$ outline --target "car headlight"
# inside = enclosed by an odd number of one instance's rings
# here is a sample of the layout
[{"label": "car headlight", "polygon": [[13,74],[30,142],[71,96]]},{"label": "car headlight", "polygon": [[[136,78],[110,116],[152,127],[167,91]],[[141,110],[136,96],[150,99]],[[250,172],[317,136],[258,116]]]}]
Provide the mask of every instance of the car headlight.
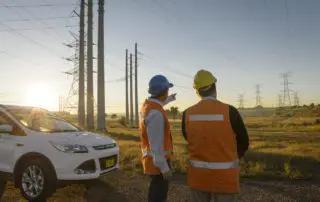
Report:
[{"label": "car headlight", "polygon": [[68,153],[88,153],[88,150],[86,146],[74,144],[66,144],[56,143],[50,142],[57,150]]},{"label": "car headlight", "polygon": [[111,144],[106,144],[106,149],[109,149],[114,148],[118,145],[115,143],[109,143]]}]

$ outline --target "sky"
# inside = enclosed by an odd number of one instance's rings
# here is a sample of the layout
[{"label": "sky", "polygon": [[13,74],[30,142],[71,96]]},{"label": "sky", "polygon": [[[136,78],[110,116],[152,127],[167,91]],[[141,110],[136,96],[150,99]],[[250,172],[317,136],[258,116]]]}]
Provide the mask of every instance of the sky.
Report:
[{"label": "sky", "polygon": [[[125,48],[134,54],[134,43],[138,42],[138,89],[139,105],[147,96],[148,82],[153,75],[162,74],[175,84],[169,93],[177,93],[177,100],[169,105],[184,109],[200,100],[192,88],[193,77],[198,70],[203,69],[211,71],[217,78],[218,99],[238,107],[238,96],[243,93],[245,107],[255,107],[256,85],[261,84],[262,105],[269,107],[277,106],[278,96],[283,88],[283,79],[280,75],[284,72],[292,72],[289,78],[291,91],[297,91],[300,99],[300,104],[320,103],[319,79],[320,73],[320,1],[315,0],[158,0],[107,0],[105,6],[105,70],[106,90],[106,113],[119,113],[125,111],[125,83],[123,79],[125,72]],[[74,55],[74,50],[64,45],[72,43],[74,39],[70,33],[78,34],[79,19],[71,12],[75,9],[79,12],[78,0],[0,0],[0,103],[8,104],[39,105],[50,110],[59,110],[59,96],[67,97],[73,80],[72,76],[62,73],[73,68],[74,64],[64,59]],[[97,0],[94,0],[94,41],[97,42]],[[95,75],[94,82],[96,92],[97,75]],[[94,70],[98,66],[94,59]],[[98,46],[94,46],[94,56]]]}]

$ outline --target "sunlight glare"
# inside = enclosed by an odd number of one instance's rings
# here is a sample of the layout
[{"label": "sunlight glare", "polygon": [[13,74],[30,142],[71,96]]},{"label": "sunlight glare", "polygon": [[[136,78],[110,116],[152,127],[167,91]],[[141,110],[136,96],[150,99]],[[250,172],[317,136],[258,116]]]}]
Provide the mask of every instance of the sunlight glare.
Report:
[{"label": "sunlight glare", "polygon": [[34,82],[27,86],[26,93],[25,98],[26,96],[26,104],[30,106],[39,107],[47,109],[49,109],[53,107],[53,103],[55,99],[54,94],[52,90],[47,84],[39,82]]}]

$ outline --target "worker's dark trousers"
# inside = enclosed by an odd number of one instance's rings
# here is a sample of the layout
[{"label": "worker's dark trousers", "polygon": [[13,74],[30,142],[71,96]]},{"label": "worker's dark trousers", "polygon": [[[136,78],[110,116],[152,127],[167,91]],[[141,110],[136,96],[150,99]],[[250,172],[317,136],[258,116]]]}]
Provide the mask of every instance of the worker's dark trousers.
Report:
[{"label": "worker's dark trousers", "polygon": [[[168,180],[164,180],[162,175],[161,174],[159,175],[149,175],[150,179],[149,185],[148,196],[148,202],[166,202],[167,198],[167,194],[169,189],[169,182]],[[168,160],[168,164],[171,170],[171,164],[170,160]]]},{"label": "worker's dark trousers", "polygon": [[169,184],[168,180],[164,180],[162,175],[150,175],[149,189],[148,196],[148,202],[165,202],[167,198],[168,188],[169,190]]}]

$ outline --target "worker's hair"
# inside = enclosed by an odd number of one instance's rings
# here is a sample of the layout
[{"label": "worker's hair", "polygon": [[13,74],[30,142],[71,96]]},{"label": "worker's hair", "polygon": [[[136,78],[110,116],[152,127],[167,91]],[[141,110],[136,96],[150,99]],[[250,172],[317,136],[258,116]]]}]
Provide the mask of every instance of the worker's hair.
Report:
[{"label": "worker's hair", "polygon": [[164,95],[168,92],[169,89],[167,89],[161,93],[157,95],[152,95],[151,98],[157,99]]},{"label": "worker's hair", "polygon": [[212,85],[204,87],[199,89],[198,92],[201,97],[206,97],[211,96],[216,93],[216,86],[217,85],[213,84]]}]

